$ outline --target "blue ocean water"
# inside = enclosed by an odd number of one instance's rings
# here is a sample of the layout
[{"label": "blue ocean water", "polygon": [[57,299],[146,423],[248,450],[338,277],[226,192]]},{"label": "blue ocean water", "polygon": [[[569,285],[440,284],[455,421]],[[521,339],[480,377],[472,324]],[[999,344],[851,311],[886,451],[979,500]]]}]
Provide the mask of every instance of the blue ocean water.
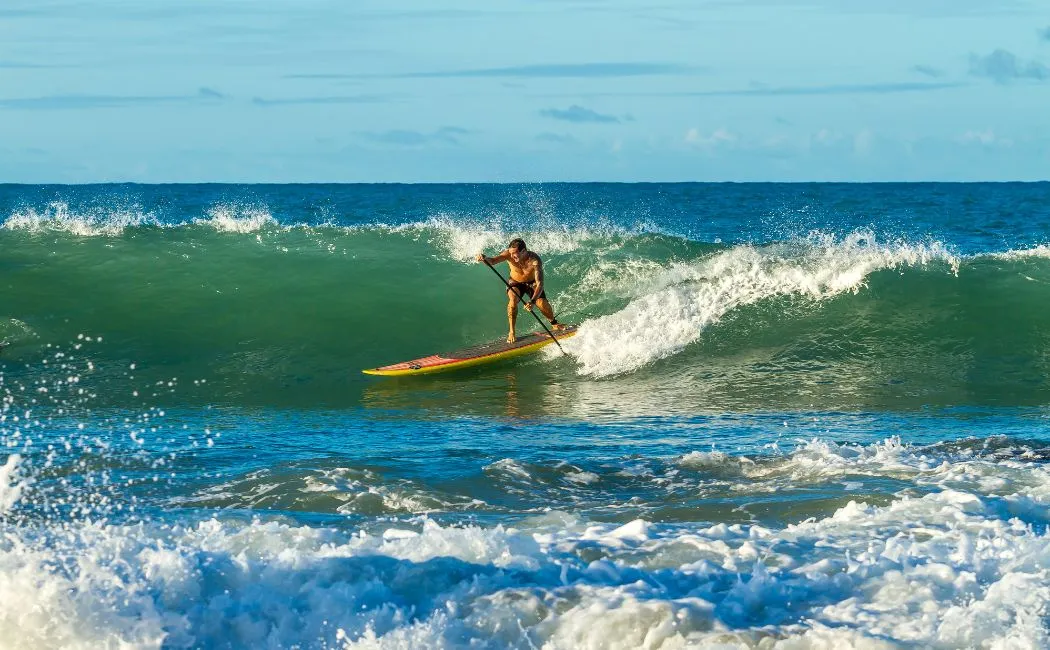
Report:
[{"label": "blue ocean water", "polygon": [[[0,186],[0,410],[0,647],[256,648],[459,647],[746,648],[1047,647],[1050,594],[1048,371],[1050,364],[1050,184],[101,185],[97,186]],[[473,256],[494,252],[519,235],[544,258],[548,294],[560,318],[581,328],[563,347],[519,360],[435,376],[397,379],[364,376],[361,369],[502,338],[506,333],[504,288]],[[522,313],[519,334],[537,329]]]}]

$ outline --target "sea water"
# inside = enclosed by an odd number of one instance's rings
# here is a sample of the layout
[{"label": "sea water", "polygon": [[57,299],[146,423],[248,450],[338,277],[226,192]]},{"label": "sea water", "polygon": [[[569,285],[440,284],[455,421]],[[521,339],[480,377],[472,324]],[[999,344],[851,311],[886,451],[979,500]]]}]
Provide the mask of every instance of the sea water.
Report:
[{"label": "sea water", "polygon": [[[1050,646],[1050,382],[1050,184],[543,184],[539,185],[0,185],[0,438],[0,648],[1040,648]],[[505,337],[505,289],[473,256],[495,253],[518,235],[543,258],[546,290],[560,320],[580,325],[578,335],[529,358],[441,375],[407,378],[365,377],[359,370]],[[518,333],[539,329],[522,311]]]}]

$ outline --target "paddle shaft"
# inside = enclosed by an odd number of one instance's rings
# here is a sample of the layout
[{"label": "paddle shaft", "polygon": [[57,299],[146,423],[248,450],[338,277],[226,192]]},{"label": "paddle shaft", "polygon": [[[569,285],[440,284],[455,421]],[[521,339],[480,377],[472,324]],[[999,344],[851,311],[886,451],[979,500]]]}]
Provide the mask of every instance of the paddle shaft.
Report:
[{"label": "paddle shaft", "polygon": [[[519,293],[514,291],[513,289],[504,277],[483,257],[482,261],[499,277],[508,290],[514,292],[522,303],[527,305],[523,296]],[[563,354],[567,355],[557,339],[551,331],[535,313],[530,309],[525,309],[537,319],[537,321],[543,328],[562,352]]]}]

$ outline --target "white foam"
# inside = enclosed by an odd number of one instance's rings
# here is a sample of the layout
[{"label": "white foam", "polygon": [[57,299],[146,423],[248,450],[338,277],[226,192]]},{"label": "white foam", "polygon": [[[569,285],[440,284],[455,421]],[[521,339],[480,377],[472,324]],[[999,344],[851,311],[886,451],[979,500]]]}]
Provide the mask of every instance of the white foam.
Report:
[{"label": "white foam", "polygon": [[255,205],[246,205],[235,203],[221,203],[212,206],[207,210],[205,218],[195,220],[195,223],[209,225],[219,232],[247,234],[257,232],[267,227],[273,227],[278,225],[276,220],[265,206]]},{"label": "white foam", "polygon": [[509,458],[505,458],[488,465],[483,468],[486,473],[496,474],[500,474],[520,480],[528,481],[532,481],[532,476],[526,468],[521,463],[514,459]]},{"label": "white foam", "polygon": [[192,495],[172,497],[167,501],[171,505],[249,508],[266,508],[306,501],[316,505],[318,495],[335,502],[329,505],[338,513],[377,515],[396,513],[424,514],[442,512],[459,512],[485,508],[486,504],[480,500],[434,492],[405,479],[390,479],[368,469],[346,468],[331,468],[308,473],[301,477],[301,487],[296,487],[290,476],[273,477],[267,469],[253,473],[240,480],[213,485]]},{"label": "white foam", "polygon": [[10,454],[0,469],[0,515],[6,513],[19,499],[25,484],[19,475],[19,468],[22,457],[18,454]]},{"label": "white foam", "polygon": [[619,312],[584,322],[575,337],[567,340],[563,347],[578,360],[580,374],[601,377],[627,373],[654,361],[670,356],[699,339],[704,329],[717,322],[731,310],[777,296],[793,295],[819,301],[846,292],[858,292],[863,288],[867,277],[876,270],[943,262],[956,272],[960,260],[938,243],[917,245],[902,243],[882,245],[868,233],[855,233],[841,240],[819,235],[799,244],[779,244],[762,247],[739,246],[698,261],[673,263],[646,281],[648,293],[634,300]]},{"label": "white foam", "polygon": [[1007,252],[989,254],[991,257],[999,259],[1014,260],[1032,258],[1037,258],[1050,259],[1050,246],[1044,245],[1040,245],[1029,248],[1006,251]]},{"label": "white foam", "polygon": [[693,451],[681,457],[678,462],[681,466],[691,468],[712,468],[723,467],[727,465],[734,465],[739,461],[725,453],[716,451],[706,452]]},{"label": "white foam", "polygon": [[487,221],[467,220],[449,215],[439,214],[422,221],[390,228],[391,232],[417,232],[421,234],[433,233],[434,243],[443,248],[451,259],[461,262],[473,262],[478,252],[485,252],[489,257],[504,249],[513,237],[523,237],[529,249],[543,255],[566,254],[577,250],[586,243],[597,241],[605,241],[610,249],[620,244],[613,239],[628,233],[623,229],[609,225],[600,225],[571,228],[548,223],[543,229],[524,232],[507,228],[497,218]]},{"label": "white foam", "polygon": [[[0,639],[19,639],[22,647],[325,647],[368,648],[465,647],[480,643],[520,647],[767,647],[772,648],[1045,647],[1049,641],[1045,619],[1050,603],[1050,535],[1011,515],[1011,499],[1028,499],[1045,510],[1050,504],[1050,472],[1042,464],[953,455],[966,469],[953,472],[943,453],[911,448],[893,440],[871,447],[811,443],[783,460],[779,471],[793,476],[799,467],[854,465],[852,469],[900,475],[904,468],[934,490],[922,497],[899,495],[884,507],[853,501],[830,514],[774,530],[756,525],[657,524],[639,518],[623,524],[583,522],[559,512],[521,521],[518,527],[442,526],[428,519],[380,525],[379,530],[348,532],[275,522],[206,520],[192,525],[148,523],[131,526],[75,523],[49,528],[0,523]],[[1005,478],[994,484],[981,478],[998,473]]]},{"label": "white foam", "polygon": [[20,230],[36,233],[52,231],[65,232],[83,237],[120,235],[126,228],[147,225],[159,225],[153,214],[143,213],[139,206],[115,207],[104,209],[95,209],[79,213],[71,211],[67,202],[56,201],[48,204],[41,212],[31,206],[17,210],[6,218],[2,227],[9,230]]},{"label": "white foam", "polygon": [[94,208],[78,212],[72,211],[66,202],[57,201],[49,203],[42,211],[32,207],[21,208],[10,214],[4,222],[3,227],[10,230],[20,230],[36,233],[52,231],[64,232],[83,237],[120,235],[128,228],[147,226],[169,228],[176,228],[190,223],[207,225],[219,232],[248,234],[257,232],[265,228],[276,226],[278,222],[264,205],[232,203],[219,203],[208,208],[204,217],[196,218],[192,222],[162,223],[151,213],[143,212],[141,206],[135,205]]}]

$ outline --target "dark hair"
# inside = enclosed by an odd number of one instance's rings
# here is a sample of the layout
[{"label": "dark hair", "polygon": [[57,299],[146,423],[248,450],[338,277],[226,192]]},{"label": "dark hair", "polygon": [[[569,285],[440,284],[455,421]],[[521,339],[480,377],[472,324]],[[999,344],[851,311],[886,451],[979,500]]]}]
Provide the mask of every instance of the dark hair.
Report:
[{"label": "dark hair", "polygon": [[519,238],[515,238],[509,242],[508,249],[513,249],[519,251],[523,251],[527,248],[525,243],[523,239]]}]

